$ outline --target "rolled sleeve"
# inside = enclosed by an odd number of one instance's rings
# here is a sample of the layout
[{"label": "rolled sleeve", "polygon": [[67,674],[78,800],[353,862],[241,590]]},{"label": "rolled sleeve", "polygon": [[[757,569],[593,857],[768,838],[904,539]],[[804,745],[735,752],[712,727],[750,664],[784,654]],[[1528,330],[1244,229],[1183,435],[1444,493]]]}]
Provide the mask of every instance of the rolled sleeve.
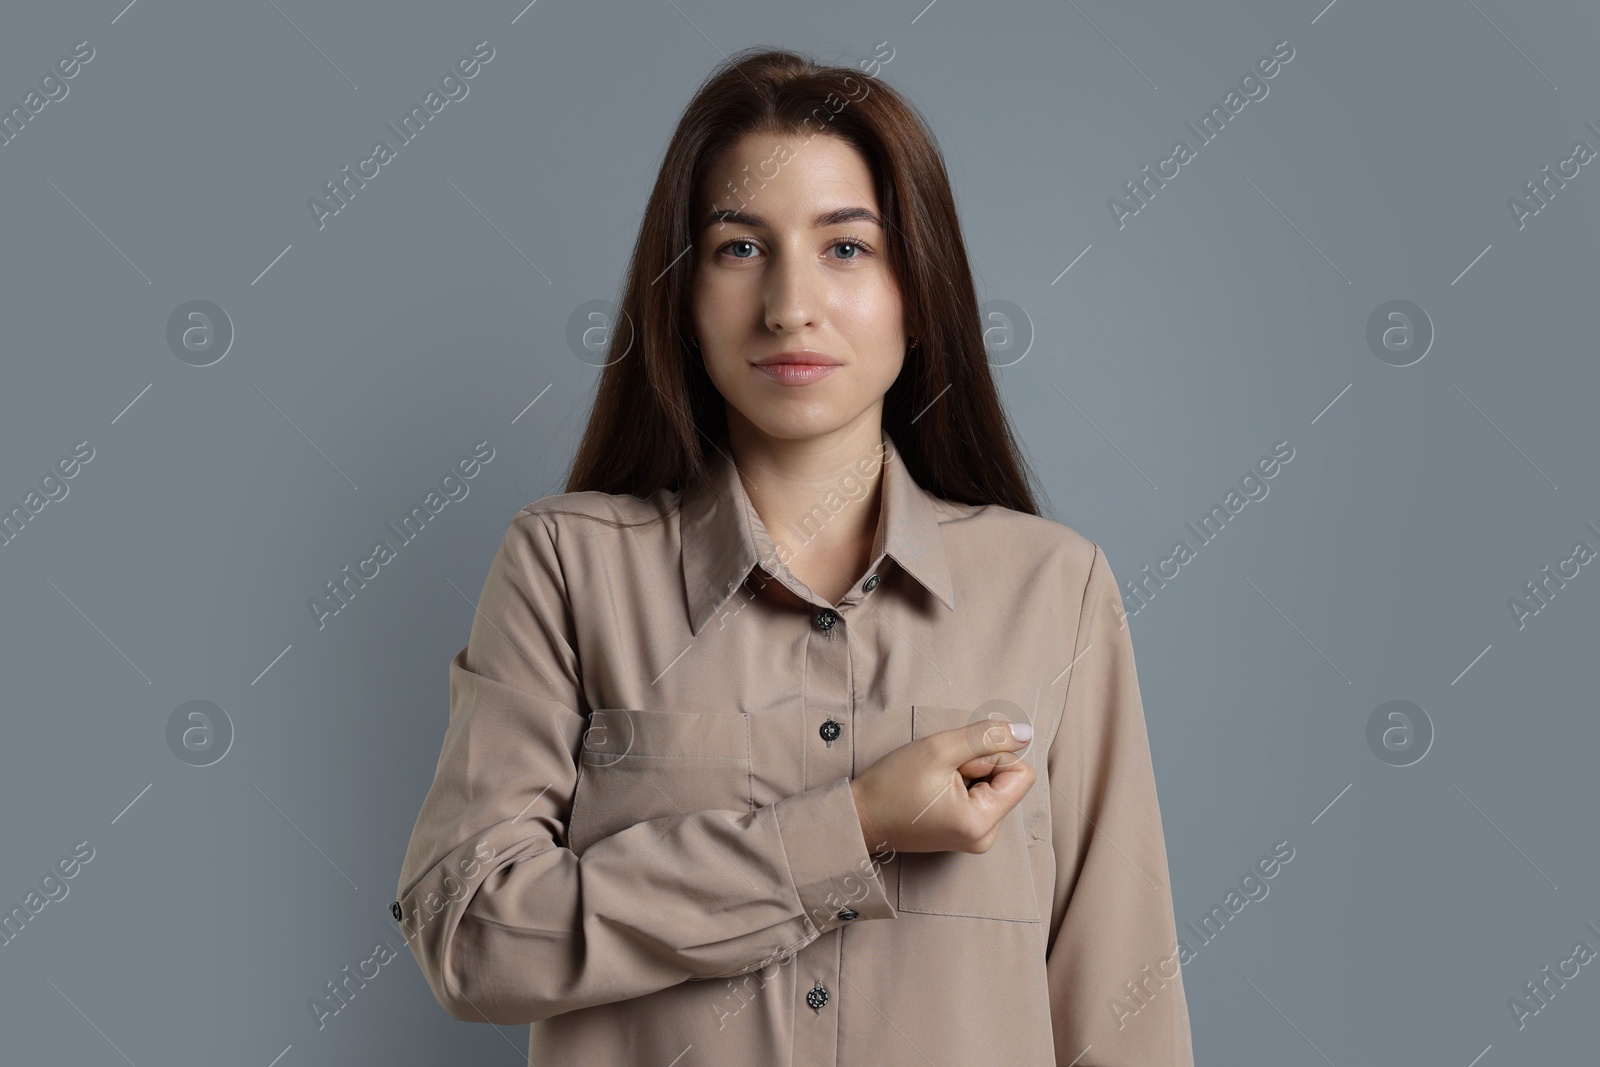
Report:
[{"label": "rolled sleeve", "polygon": [[895,918],[897,914],[886,893],[879,864],[866,849],[850,779],[842,777],[829,784],[780,800],[774,805],[790,873],[805,915],[809,917],[819,935],[840,926],[877,918]]}]

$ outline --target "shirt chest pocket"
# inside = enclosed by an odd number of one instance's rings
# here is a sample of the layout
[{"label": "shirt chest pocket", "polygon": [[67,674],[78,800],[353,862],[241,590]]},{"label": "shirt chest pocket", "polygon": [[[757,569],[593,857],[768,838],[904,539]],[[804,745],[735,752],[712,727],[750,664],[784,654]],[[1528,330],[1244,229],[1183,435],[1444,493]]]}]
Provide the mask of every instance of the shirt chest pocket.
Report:
[{"label": "shirt chest pocket", "polygon": [[597,709],[591,714],[580,751],[579,772],[568,828],[568,847],[579,855],[593,842],[650,819],[708,810],[727,810],[744,813],[754,809],[751,799],[749,722],[746,712]]},{"label": "shirt chest pocket", "polygon": [[[950,852],[901,853],[897,907],[898,911],[1038,923],[1040,915],[1025,826],[1030,807],[1028,797],[1002,819],[995,841],[986,853]],[[912,708],[912,740],[936,732],[965,726],[975,718],[972,709],[918,705]]]}]

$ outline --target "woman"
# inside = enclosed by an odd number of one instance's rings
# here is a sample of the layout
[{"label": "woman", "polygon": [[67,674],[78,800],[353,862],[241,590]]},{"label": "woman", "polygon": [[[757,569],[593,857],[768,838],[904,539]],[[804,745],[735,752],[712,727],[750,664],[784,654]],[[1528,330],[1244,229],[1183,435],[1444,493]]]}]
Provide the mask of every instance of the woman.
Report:
[{"label": "woman", "polygon": [[456,1019],[530,1024],[530,1065],[1190,1065],[1192,1060],[1161,826],[1132,651],[1114,575],[1094,542],[1038,515],[984,355],[975,293],[946,174],[931,136],[913,110],[883,83],[783,51],[736,55],[701,88],[674,133],[647,209],[622,308],[635,329],[618,333],[566,491],[526,506],[510,523],[485,583],[468,643],[450,663],[451,712],[436,773],[406,853],[394,914],[439,1003]]}]

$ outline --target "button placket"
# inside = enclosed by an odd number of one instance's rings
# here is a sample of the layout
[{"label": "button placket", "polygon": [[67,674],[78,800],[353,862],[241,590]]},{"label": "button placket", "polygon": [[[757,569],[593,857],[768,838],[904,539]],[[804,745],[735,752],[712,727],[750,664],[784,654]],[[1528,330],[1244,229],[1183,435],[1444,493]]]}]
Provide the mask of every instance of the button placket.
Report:
[{"label": "button placket", "polygon": [[[844,731],[854,725],[856,677],[852,663],[855,651],[849,630],[855,617],[849,614],[859,594],[854,592],[834,605],[810,595],[804,664],[803,699],[808,719],[817,729],[822,742],[802,762],[802,784],[807,787],[851,776],[855,771],[855,743]],[[853,924],[844,915],[855,911],[848,902],[861,903],[857,895],[849,890],[856,884],[841,874],[828,905],[806,918],[833,928],[833,936],[821,938],[806,951],[811,989],[797,981],[794,992],[804,996],[804,1005],[812,1009],[804,1025],[795,1029],[793,1063],[822,1065],[839,1062],[839,1011],[822,1011],[832,1000],[830,988],[839,978],[844,935],[842,927]]]}]

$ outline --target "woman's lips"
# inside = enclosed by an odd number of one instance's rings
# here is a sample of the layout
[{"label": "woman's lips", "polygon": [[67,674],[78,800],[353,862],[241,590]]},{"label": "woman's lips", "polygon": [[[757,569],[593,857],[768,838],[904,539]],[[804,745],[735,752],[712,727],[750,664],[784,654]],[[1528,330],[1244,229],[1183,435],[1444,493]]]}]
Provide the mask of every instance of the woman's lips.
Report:
[{"label": "woman's lips", "polygon": [[767,365],[755,365],[755,368],[781,384],[790,385],[802,385],[816,381],[839,369],[839,365],[808,364],[802,363],[776,363]]}]

